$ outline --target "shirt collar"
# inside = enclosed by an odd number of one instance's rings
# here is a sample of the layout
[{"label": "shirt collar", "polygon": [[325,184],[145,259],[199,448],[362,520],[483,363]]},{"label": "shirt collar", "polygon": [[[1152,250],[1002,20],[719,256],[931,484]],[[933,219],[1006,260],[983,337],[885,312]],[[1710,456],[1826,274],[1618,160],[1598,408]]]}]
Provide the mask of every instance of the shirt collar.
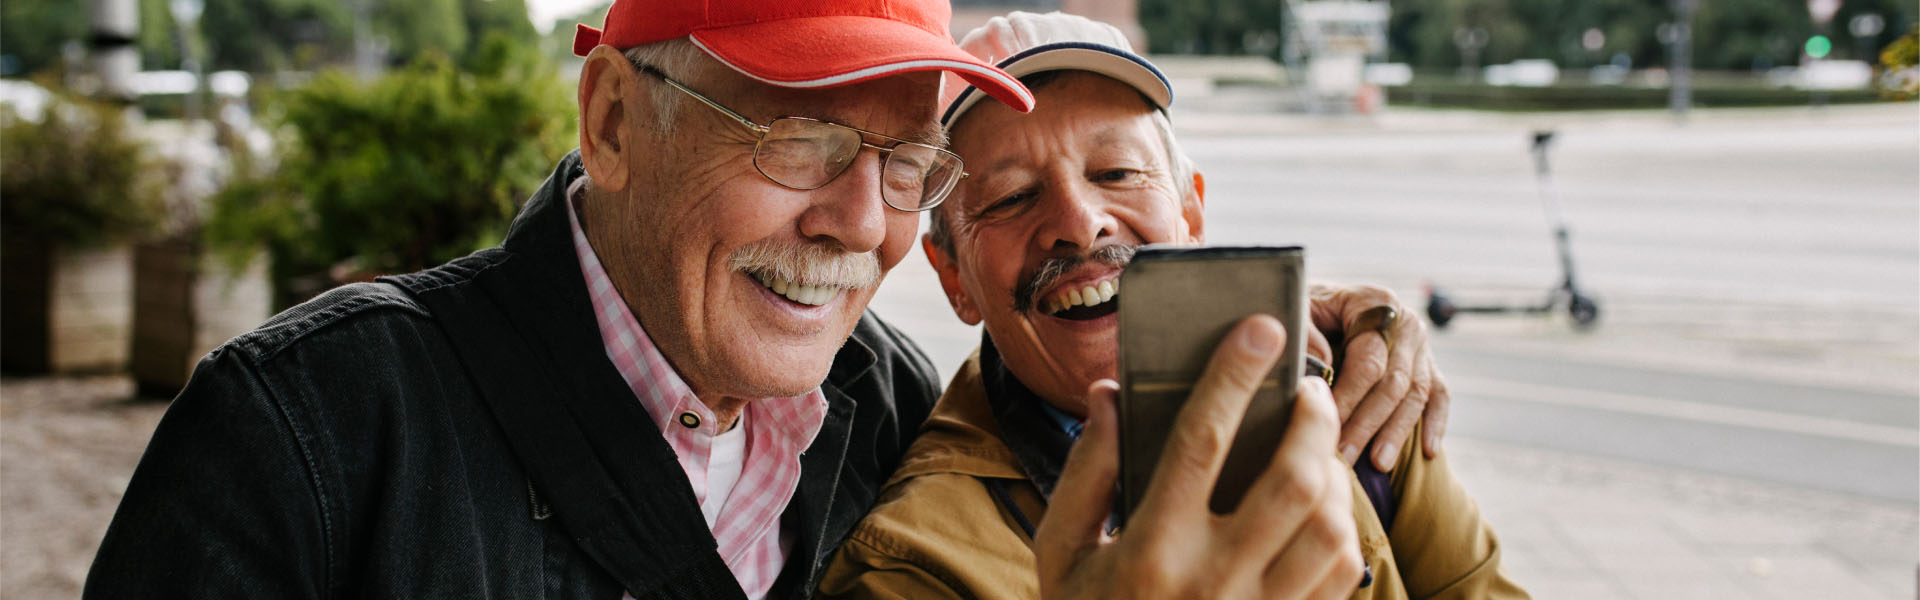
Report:
[{"label": "shirt collar", "polygon": [[[576,250],[608,356],[661,432],[676,432],[690,429],[709,436],[718,434],[718,421],[711,408],[697,398],[683,379],[659,351],[619,294],[586,237],[577,215],[577,207],[584,199],[587,178],[579,177],[568,187],[566,210]],[[818,433],[825,419],[826,403],[824,394],[817,388],[793,397],[757,399],[749,402],[748,410],[757,413],[753,421],[765,423],[783,432],[778,438],[795,453],[806,448]],[[689,412],[697,424],[690,428],[684,420]]]}]

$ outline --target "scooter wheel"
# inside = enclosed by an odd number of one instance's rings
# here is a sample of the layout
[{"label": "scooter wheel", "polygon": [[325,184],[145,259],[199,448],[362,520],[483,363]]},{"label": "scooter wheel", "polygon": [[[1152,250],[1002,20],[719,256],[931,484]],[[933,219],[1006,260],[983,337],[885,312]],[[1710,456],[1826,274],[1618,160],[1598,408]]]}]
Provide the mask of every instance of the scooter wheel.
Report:
[{"label": "scooter wheel", "polygon": [[1569,313],[1576,328],[1587,329],[1594,325],[1597,320],[1599,310],[1597,305],[1590,297],[1574,293],[1570,299],[1569,306]]},{"label": "scooter wheel", "polygon": [[1438,291],[1439,290],[1429,291],[1429,297],[1426,311],[1429,318],[1436,328],[1445,328],[1453,317],[1456,311],[1456,307],[1450,299]]}]

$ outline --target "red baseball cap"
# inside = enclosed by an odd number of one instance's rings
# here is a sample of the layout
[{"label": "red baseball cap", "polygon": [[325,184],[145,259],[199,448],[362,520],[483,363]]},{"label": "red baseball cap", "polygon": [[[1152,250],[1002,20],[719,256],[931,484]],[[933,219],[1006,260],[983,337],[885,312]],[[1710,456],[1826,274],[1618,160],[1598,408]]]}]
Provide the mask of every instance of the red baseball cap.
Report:
[{"label": "red baseball cap", "polygon": [[574,42],[574,54],[584,56],[603,43],[618,49],[685,37],[715,59],[742,74],[770,85],[795,88],[820,88],[844,85],[907,72],[935,70],[950,72],[994,98],[1023,113],[1031,110],[1035,100],[1019,80],[957,47],[947,29],[952,14],[947,0],[614,0],[604,22],[604,31],[580,23]]}]

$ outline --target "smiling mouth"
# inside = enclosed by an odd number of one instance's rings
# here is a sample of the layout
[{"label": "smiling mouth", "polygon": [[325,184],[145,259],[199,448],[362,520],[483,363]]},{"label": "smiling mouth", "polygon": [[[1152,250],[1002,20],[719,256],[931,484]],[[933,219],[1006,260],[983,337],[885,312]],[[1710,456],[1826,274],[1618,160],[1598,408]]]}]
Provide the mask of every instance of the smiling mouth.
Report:
[{"label": "smiling mouth", "polygon": [[1043,313],[1050,316],[1067,320],[1082,321],[1095,319],[1112,314],[1118,310],[1118,279],[1099,282],[1095,285],[1083,286],[1062,290],[1042,301]]},{"label": "smiling mouth", "polygon": [[751,277],[775,293],[791,301],[802,305],[817,306],[826,304],[835,298],[843,288],[832,286],[798,284],[777,275],[748,273]]}]

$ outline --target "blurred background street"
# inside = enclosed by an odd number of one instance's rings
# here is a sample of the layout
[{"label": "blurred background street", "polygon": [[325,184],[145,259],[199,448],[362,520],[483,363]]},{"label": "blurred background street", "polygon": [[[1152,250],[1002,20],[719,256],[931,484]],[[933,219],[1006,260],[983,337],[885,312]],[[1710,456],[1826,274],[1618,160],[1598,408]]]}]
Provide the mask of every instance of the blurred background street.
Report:
[{"label": "blurred background street", "polygon": [[[1372,122],[1177,112],[1182,141],[1207,176],[1209,242],[1305,244],[1316,279],[1387,284],[1412,306],[1423,306],[1423,285],[1431,281],[1470,298],[1534,302],[1557,282],[1559,268],[1528,149],[1532,130],[1558,131],[1550,161],[1570,226],[1577,270],[1602,307],[1599,326],[1577,332],[1563,311],[1546,316],[1460,316],[1432,340],[1456,402],[1447,440],[1453,463],[1503,536],[1516,576],[1542,598],[1912,597],[1920,548],[1915,509],[1920,480],[1920,185],[1920,110],[1896,107],[1701,111],[1684,127],[1657,112],[1509,114],[1399,110]],[[921,341],[946,373],[966,357],[980,334],[955,320],[922,257],[912,256],[892,273],[874,307]]]},{"label": "blurred background street", "polygon": [[[1305,245],[1315,280],[1386,285],[1418,311],[1436,288],[1457,305],[1540,303],[1562,280],[1553,227],[1565,223],[1579,288],[1600,307],[1592,326],[1576,327],[1564,303],[1535,315],[1458,314],[1429,338],[1454,397],[1445,451],[1501,537],[1506,568],[1538,598],[1920,598],[1920,103],[1920,8],[1900,0],[1463,0],[1391,4],[1376,0],[955,0],[955,36],[1007,10],[1069,10],[1118,24],[1173,80],[1178,138],[1206,175],[1209,242]],[[497,243],[520,203],[575,140],[573,22],[598,23],[606,4],[595,0],[285,0],[10,0],[0,6],[0,233],[5,376],[0,378],[0,598],[73,598],[147,438],[199,355],[282,309],[336,285],[420,269]],[[889,276],[871,307],[917,340],[946,375],[976,346],[981,332],[957,321],[917,248]],[[1543,180],[1529,146],[1539,132],[1553,132]]]}]

